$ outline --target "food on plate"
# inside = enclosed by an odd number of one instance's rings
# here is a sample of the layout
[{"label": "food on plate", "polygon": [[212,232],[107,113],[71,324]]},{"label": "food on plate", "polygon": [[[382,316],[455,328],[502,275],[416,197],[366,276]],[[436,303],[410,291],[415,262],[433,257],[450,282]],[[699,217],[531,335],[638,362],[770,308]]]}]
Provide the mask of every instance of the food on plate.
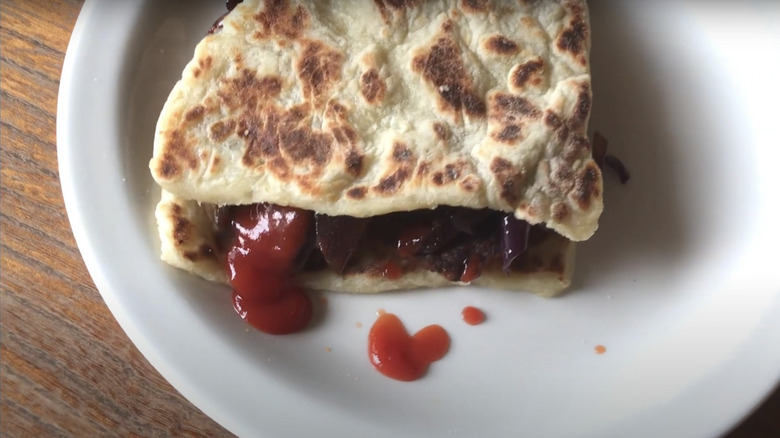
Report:
[{"label": "food on plate", "polygon": [[409,334],[400,319],[394,314],[380,311],[377,319],[370,329],[368,340],[368,353],[370,362],[381,374],[394,379],[404,381],[412,381],[417,380],[425,375],[431,363],[439,360],[448,352],[450,344],[450,338],[446,330],[436,324],[429,325],[421,329],[413,335]]},{"label": "food on plate", "polygon": [[[193,57],[167,99],[158,121],[150,169],[163,194],[156,211],[164,261],[210,280],[243,284],[275,284],[274,290],[317,289],[363,293],[470,283],[553,296],[569,286],[576,241],[588,239],[595,231],[603,207],[601,171],[592,158],[586,131],[591,107],[588,13],[584,1],[419,1],[311,2],[247,0],[234,7],[197,46]],[[294,292],[273,295],[305,315],[307,311]],[[239,291],[233,303],[252,301]],[[243,273],[243,269],[260,271],[260,275]]]},{"label": "food on plate", "polygon": [[461,314],[462,318],[467,324],[472,325],[479,325],[485,321],[485,316],[484,312],[480,309],[476,307],[472,306],[467,306],[463,308]]}]

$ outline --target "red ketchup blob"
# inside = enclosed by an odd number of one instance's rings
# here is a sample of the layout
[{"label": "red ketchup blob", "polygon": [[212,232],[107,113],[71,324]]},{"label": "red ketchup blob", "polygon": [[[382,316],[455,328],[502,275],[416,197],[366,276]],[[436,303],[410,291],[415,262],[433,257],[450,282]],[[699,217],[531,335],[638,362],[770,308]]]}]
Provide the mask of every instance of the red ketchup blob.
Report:
[{"label": "red ketchup blob", "polygon": [[381,272],[382,276],[391,280],[396,280],[400,279],[403,275],[403,271],[401,267],[396,263],[392,261],[388,261],[390,262],[385,263],[383,267]]},{"label": "red ketchup blob", "polygon": [[423,377],[431,363],[440,359],[447,353],[450,343],[450,338],[446,331],[439,325],[428,325],[410,337],[398,316],[389,313],[382,313],[370,329],[368,348],[370,361],[378,371],[388,377],[402,381],[413,381]]},{"label": "red ketchup blob", "polygon": [[233,305],[240,317],[261,331],[271,334],[287,334],[302,330],[311,318],[312,312],[311,301],[305,290],[294,282],[290,274],[293,263],[307,236],[307,231],[313,220],[312,212],[269,204],[255,204],[234,207],[230,224],[231,236],[227,254],[227,268],[233,291]]},{"label": "red ketchup blob", "polygon": [[464,269],[459,281],[468,283],[472,281],[480,276],[482,271],[482,262],[479,257],[475,253],[466,260],[464,265]]},{"label": "red ketchup blob", "polygon": [[471,306],[466,306],[462,311],[462,317],[465,322],[470,325],[476,325],[480,324],[485,321],[485,316],[483,312],[478,308]]}]

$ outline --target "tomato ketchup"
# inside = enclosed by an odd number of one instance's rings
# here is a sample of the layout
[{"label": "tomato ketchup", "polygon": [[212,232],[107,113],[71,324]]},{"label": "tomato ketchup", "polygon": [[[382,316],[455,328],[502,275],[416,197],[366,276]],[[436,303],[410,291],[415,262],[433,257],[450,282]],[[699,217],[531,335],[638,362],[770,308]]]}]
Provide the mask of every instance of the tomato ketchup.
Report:
[{"label": "tomato ketchup", "polygon": [[226,258],[226,266],[233,291],[233,306],[240,317],[261,331],[271,334],[285,334],[300,331],[306,326],[312,316],[312,303],[304,289],[294,281],[290,272],[298,252],[307,239],[307,232],[313,221],[313,213],[305,210],[264,203],[232,207]]},{"label": "tomato ketchup", "polygon": [[390,378],[403,381],[414,381],[424,376],[430,364],[442,358],[449,351],[450,339],[446,331],[439,325],[428,325],[413,335],[409,335],[398,317],[389,313],[381,313],[369,332],[368,352],[370,361],[379,372]]},{"label": "tomato ketchup", "polygon": [[478,325],[485,321],[485,316],[484,312],[480,309],[476,307],[470,306],[463,307],[462,314],[463,321],[470,325]]}]

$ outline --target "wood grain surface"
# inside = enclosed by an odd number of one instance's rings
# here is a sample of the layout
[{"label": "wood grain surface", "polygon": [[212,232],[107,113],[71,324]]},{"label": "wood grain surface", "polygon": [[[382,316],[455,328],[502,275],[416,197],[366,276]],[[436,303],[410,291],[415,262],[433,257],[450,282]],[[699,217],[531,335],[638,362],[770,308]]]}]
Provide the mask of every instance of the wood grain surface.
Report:
[{"label": "wood grain surface", "polygon": [[[70,229],[59,185],[55,135],[56,103],[63,58],[82,0],[3,0],[0,4],[0,259],[0,392],[0,433],[3,437],[184,436],[227,436],[231,435],[179,395],[138,352],[107,309],[84,266]],[[729,434],[727,438],[780,437],[780,391],[776,391],[751,417]]]}]

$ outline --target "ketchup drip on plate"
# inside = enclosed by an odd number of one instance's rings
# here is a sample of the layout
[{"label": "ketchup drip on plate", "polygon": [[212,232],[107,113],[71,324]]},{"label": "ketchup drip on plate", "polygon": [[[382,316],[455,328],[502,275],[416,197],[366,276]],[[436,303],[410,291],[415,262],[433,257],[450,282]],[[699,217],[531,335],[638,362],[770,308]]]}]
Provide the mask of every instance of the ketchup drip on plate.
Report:
[{"label": "ketchup drip on plate", "polygon": [[303,210],[269,204],[254,204],[234,207],[231,212],[230,233],[226,261],[230,282],[233,288],[233,305],[239,316],[261,331],[271,334],[287,334],[302,330],[310,320],[312,313],[312,303],[305,290],[292,279],[291,272],[296,256],[306,239],[308,230],[313,220],[313,214]]},{"label": "ketchup drip on plate", "polygon": [[471,306],[466,306],[462,311],[462,317],[465,322],[470,325],[476,325],[480,324],[485,321],[485,316],[483,312],[478,308]]},{"label": "ketchup drip on plate", "polygon": [[378,371],[388,377],[402,381],[413,381],[423,377],[431,363],[440,359],[447,353],[450,343],[450,338],[446,331],[439,325],[428,325],[410,337],[398,316],[389,313],[381,313],[370,330],[368,348],[370,361]]}]

